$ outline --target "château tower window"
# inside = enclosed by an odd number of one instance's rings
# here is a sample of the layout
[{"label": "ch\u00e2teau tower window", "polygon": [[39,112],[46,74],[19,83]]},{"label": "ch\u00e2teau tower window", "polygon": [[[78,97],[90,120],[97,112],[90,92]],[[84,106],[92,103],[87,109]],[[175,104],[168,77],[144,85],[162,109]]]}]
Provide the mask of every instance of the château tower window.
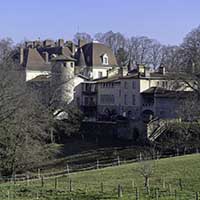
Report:
[{"label": "ch\u00e2teau tower window", "polygon": [[107,54],[103,54],[102,59],[102,64],[104,65],[108,65],[109,64],[108,59],[108,58]]}]

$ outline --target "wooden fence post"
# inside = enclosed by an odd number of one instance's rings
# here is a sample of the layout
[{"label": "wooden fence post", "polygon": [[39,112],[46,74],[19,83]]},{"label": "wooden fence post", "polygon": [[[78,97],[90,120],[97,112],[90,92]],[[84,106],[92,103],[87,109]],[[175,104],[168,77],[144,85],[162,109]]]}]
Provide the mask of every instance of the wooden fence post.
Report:
[{"label": "wooden fence post", "polygon": [[163,178],[163,186],[162,184],[164,190],[166,187],[165,178]]},{"label": "wooden fence post", "polygon": [[38,179],[40,179],[41,178],[40,169],[38,169]]},{"label": "wooden fence post", "polygon": [[27,173],[26,178],[26,185],[29,186],[29,175]]},{"label": "wooden fence post", "polygon": [[142,161],[142,153],[140,151],[139,160]]},{"label": "wooden fence post", "polygon": [[177,191],[175,190],[174,192],[175,200],[177,199]]},{"label": "wooden fence post", "polygon": [[169,184],[169,192],[171,197],[171,193],[172,187],[171,189],[171,184]]},{"label": "wooden fence post", "polygon": [[195,195],[195,200],[199,200],[199,193],[197,191]]},{"label": "wooden fence post", "polygon": [[132,187],[134,190],[135,185],[134,178],[132,181]]},{"label": "wooden fence post", "polygon": [[67,163],[67,173],[69,176],[69,165]]},{"label": "wooden fence post", "polygon": [[123,196],[122,192],[122,188],[120,184],[118,186],[118,198],[121,198]]},{"label": "wooden fence post", "polygon": [[36,198],[37,199],[39,199],[39,193],[37,191]]},{"label": "wooden fence post", "polygon": [[85,187],[85,191],[86,195],[87,193],[88,189],[87,191],[88,186],[86,182]]},{"label": "wooden fence post", "polygon": [[120,157],[118,155],[117,160],[117,164],[120,165]]},{"label": "wooden fence post", "polygon": [[16,184],[16,174],[14,174],[14,184]]},{"label": "wooden fence post", "polygon": [[45,177],[41,176],[41,187],[44,187],[44,178]]},{"label": "wooden fence post", "polygon": [[102,181],[101,183],[101,193],[105,192],[104,191],[104,186]]},{"label": "wooden fence post", "polygon": [[57,190],[58,183],[58,179],[56,177],[55,179],[55,190]]},{"label": "wooden fence post", "polygon": [[99,169],[99,160],[97,160],[96,166],[97,164],[96,168]]},{"label": "wooden fence post", "polygon": [[70,183],[69,187],[69,191],[72,192],[73,191],[72,184],[72,180],[70,179],[69,185]]},{"label": "wooden fence post", "polygon": [[156,159],[159,160],[159,151],[157,151],[156,154]]},{"label": "wooden fence post", "polygon": [[9,200],[10,200],[10,193],[9,189],[7,193],[8,199]]},{"label": "wooden fence post", "polygon": [[136,191],[135,196],[136,194],[136,200],[139,200],[139,190],[136,186]]},{"label": "wooden fence post", "polygon": [[182,187],[182,181],[183,180],[179,179],[179,184],[181,192],[183,188]]},{"label": "wooden fence post", "polygon": [[159,188],[156,188],[156,200],[159,200]]}]

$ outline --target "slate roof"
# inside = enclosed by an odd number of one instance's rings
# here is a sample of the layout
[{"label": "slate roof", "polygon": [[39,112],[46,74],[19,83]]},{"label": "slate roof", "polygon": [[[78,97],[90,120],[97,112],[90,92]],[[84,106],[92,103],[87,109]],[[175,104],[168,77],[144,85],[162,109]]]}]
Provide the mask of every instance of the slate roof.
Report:
[{"label": "slate roof", "polygon": [[[117,66],[116,58],[115,57],[111,49],[109,48],[105,45],[100,43],[93,42],[85,44],[81,47],[84,55],[85,63],[88,66],[106,66],[104,67],[111,66]],[[102,62],[102,56],[103,54],[107,54],[108,58],[109,65],[103,65]],[[75,56],[77,58],[81,57],[80,56],[80,50],[79,48]],[[78,63],[77,64],[79,67]]]},{"label": "slate roof", "polygon": [[50,71],[51,67],[50,68],[50,64],[46,64],[43,58],[37,50],[38,49],[29,48],[27,49],[25,49],[24,53],[25,55],[24,64],[26,68],[26,69],[31,70]]},{"label": "slate roof", "polygon": [[[111,49],[106,46],[103,44],[93,42],[84,45],[80,48],[79,48],[74,56],[72,52],[68,46],[44,46],[30,47],[26,47],[24,50],[24,58],[23,65],[26,69],[30,70],[49,71],[51,70],[51,61],[58,60],[62,61],[67,60],[76,62],[76,66],[86,67],[99,66],[109,67],[113,66],[117,66],[116,58],[115,57]],[[109,65],[103,65],[102,62],[102,55],[107,53]],[[45,56],[47,56],[43,54],[47,52],[49,63],[45,61]],[[56,58],[53,57],[56,56]]]},{"label": "slate roof", "polygon": [[85,58],[82,48],[79,48],[76,56],[77,58],[77,66],[85,67],[86,65]]},{"label": "slate roof", "polygon": [[180,98],[184,97],[188,97],[190,95],[194,95],[194,92],[192,91],[181,91],[169,90],[164,88],[158,87],[152,87],[146,90],[141,93],[143,95],[156,95],[156,97],[162,97],[171,98],[182,97]]}]

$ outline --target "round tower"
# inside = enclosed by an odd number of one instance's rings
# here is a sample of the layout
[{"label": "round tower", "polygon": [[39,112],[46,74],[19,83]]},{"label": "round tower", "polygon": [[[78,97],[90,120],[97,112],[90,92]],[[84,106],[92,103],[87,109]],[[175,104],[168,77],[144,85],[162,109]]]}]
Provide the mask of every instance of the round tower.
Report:
[{"label": "round tower", "polygon": [[61,55],[52,59],[52,67],[51,71],[52,75],[51,80],[51,91],[52,101],[55,106],[60,106],[67,103],[68,104],[73,100],[73,96],[74,96],[73,92],[74,88],[74,73],[75,59],[62,55]]}]

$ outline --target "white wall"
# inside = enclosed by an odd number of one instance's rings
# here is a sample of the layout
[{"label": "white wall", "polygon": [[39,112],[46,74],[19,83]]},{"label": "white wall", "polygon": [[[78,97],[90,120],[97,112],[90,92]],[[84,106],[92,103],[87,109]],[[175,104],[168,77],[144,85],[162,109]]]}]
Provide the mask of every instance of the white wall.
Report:
[{"label": "white wall", "polygon": [[93,79],[101,78],[98,76],[99,72],[102,72],[102,77],[106,77],[107,75],[107,71],[110,69],[112,69],[112,67],[107,67],[103,66],[105,67],[98,66],[100,67],[94,66],[92,70]]},{"label": "white wall", "polygon": [[75,76],[74,81],[74,95],[73,100],[74,98],[74,102],[77,106],[78,101],[77,103],[77,98],[79,98],[80,104],[81,104],[83,100],[81,99],[83,98],[82,91],[82,87],[81,83],[85,82],[84,81],[84,79],[78,76]]},{"label": "white wall", "polygon": [[45,71],[31,70],[26,70],[26,81],[28,81],[35,78],[40,75],[49,75],[50,73],[50,71]]}]

